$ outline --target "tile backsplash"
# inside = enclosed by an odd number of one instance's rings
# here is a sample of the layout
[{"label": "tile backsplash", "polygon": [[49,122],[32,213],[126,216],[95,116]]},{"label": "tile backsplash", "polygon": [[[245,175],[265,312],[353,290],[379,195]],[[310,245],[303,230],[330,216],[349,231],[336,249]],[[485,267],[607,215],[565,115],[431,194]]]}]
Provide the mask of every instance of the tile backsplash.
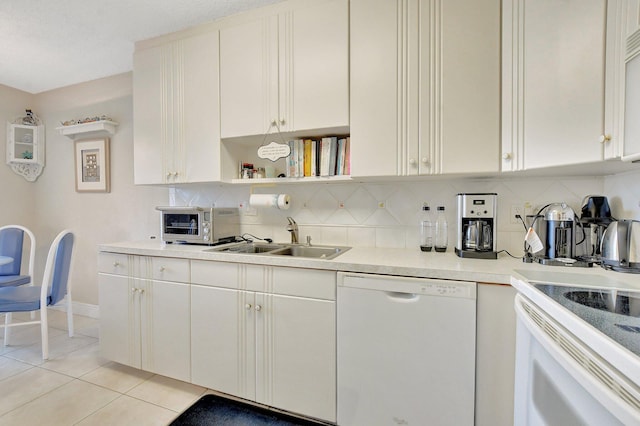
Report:
[{"label": "tile backsplash", "polygon": [[[530,211],[534,213],[550,202],[567,202],[579,215],[583,198],[588,195],[606,195],[610,200],[614,216],[640,219],[638,204],[640,188],[630,192],[628,183],[637,181],[640,172],[609,177],[528,177],[469,179],[426,178],[420,181],[344,182],[265,185],[257,182],[253,185],[240,186],[203,184],[172,188],[170,192],[170,203],[174,205],[241,206],[241,222],[243,231],[259,237],[268,237],[280,242],[291,240],[286,228],[288,215],[293,217],[299,225],[301,242],[305,242],[307,234],[315,244],[332,244],[359,247],[418,248],[420,208],[425,201],[434,209],[438,206],[445,206],[449,227],[449,248],[453,249],[456,237],[456,217],[455,194],[463,192],[494,192],[498,194],[498,250],[507,250],[516,257],[522,255],[525,230],[522,224],[513,222],[510,216],[512,206],[530,206]],[[251,193],[286,193],[291,195],[291,207],[287,211],[270,208],[254,208],[247,205]]]}]

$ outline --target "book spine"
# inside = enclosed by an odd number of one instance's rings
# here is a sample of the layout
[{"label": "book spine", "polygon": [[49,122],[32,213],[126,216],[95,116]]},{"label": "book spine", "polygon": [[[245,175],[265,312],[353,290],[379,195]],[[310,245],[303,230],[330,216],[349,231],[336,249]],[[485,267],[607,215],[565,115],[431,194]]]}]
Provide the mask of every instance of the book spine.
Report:
[{"label": "book spine", "polygon": [[304,166],[303,171],[304,169],[304,176],[307,177],[311,176],[311,142],[313,142],[309,139],[305,139],[303,143],[304,145],[304,160],[303,162]]}]

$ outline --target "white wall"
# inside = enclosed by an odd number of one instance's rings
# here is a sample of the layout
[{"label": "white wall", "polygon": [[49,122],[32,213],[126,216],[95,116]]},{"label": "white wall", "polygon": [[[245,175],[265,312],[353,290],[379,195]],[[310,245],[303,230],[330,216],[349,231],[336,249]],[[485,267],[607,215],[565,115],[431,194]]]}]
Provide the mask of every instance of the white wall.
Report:
[{"label": "white wall", "polygon": [[640,220],[640,164],[638,164],[638,171],[630,172],[612,176],[607,176],[604,181],[604,191],[608,196],[608,200],[611,206],[613,216],[619,219],[631,219]]},{"label": "white wall", "polygon": [[[143,239],[158,232],[159,220],[152,210],[155,205],[167,203],[167,189],[159,187],[142,187],[133,185],[132,103],[131,73],[115,76],[38,94],[36,109],[46,126],[46,145],[47,163],[42,175],[35,185],[37,223],[33,228],[40,241],[49,244],[58,232],[66,228],[70,229],[76,234],[76,241],[72,279],[74,301],[98,305],[97,278],[97,244],[108,242]],[[119,123],[116,134],[111,137],[111,193],[78,193],[75,189],[74,141],[55,130],[64,121],[103,114],[108,115]],[[46,253],[42,253],[38,260],[37,277],[42,273]]]},{"label": "white wall", "polygon": [[3,160],[0,166],[0,226],[8,224],[20,224],[31,228],[35,218],[35,201],[34,192],[35,184],[27,181],[22,177],[14,173],[6,163],[6,123],[13,122],[16,118],[25,116],[25,109],[34,109],[33,95],[6,86],[0,85],[0,118],[1,140],[5,142],[1,144],[2,156]]}]

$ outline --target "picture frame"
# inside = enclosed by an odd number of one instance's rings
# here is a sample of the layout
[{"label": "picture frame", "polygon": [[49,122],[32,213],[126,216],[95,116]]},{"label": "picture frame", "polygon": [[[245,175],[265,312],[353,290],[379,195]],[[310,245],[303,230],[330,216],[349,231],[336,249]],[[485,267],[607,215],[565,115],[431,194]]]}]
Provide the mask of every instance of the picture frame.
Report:
[{"label": "picture frame", "polygon": [[110,154],[109,152],[110,138],[95,138],[97,139],[75,140],[75,179],[77,192],[110,192]]}]

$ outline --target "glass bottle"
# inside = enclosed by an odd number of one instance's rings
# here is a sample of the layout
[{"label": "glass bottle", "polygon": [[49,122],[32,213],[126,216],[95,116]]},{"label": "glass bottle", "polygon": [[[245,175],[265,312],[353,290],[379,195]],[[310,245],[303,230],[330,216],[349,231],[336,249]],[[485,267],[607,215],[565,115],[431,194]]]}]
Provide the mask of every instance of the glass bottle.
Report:
[{"label": "glass bottle", "polygon": [[432,251],[433,245],[433,236],[434,234],[433,223],[431,220],[430,207],[425,203],[422,208],[422,215],[420,223],[420,233],[421,237],[420,244],[421,251],[428,252]]},{"label": "glass bottle", "polygon": [[437,206],[437,212],[438,210],[435,226],[435,252],[445,252],[447,248],[448,232],[447,222],[445,214],[445,206]]}]

